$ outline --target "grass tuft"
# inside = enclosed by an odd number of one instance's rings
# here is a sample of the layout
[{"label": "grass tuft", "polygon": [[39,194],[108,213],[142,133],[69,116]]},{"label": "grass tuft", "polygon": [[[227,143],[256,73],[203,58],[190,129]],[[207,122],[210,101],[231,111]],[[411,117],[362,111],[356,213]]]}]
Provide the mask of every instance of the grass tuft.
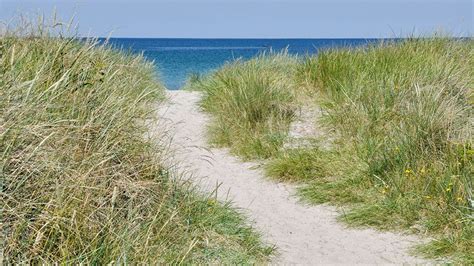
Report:
[{"label": "grass tuft", "polygon": [[143,137],[148,129],[145,123],[153,113],[152,106],[163,98],[163,87],[155,78],[153,65],[141,57],[125,54],[91,40],[80,41],[74,38],[49,36],[48,27],[40,26],[34,29],[14,33],[8,32],[0,37],[0,160],[2,245],[0,249],[4,263],[85,263],[89,264],[130,263],[214,263],[235,264],[265,261],[271,249],[263,246],[258,237],[245,223],[241,216],[229,207],[195,193],[193,187],[178,182],[179,176],[167,168],[160,157],[161,150]]},{"label": "grass tuft", "polygon": [[212,114],[214,119],[209,128],[211,142],[217,146],[230,147],[232,152],[241,156],[246,159],[267,158],[276,153],[282,146],[294,113],[294,87],[293,78],[296,59],[283,52],[279,54],[263,55],[248,61],[238,60],[228,64],[206,77],[195,79],[193,83],[187,86],[203,92],[204,96],[201,104],[204,110]]}]

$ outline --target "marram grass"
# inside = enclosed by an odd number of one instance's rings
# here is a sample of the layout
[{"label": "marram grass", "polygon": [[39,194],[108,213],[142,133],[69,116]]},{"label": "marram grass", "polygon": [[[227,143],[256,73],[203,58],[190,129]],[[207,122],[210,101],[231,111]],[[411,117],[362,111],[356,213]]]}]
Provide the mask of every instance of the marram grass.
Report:
[{"label": "marram grass", "polygon": [[232,152],[241,156],[246,159],[267,158],[275,154],[282,146],[294,113],[294,103],[295,99],[293,77],[296,64],[296,59],[283,52],[278,54],[263,55],[248,61],[238,60],[227,64],[215,72],[205,77],[193,77],[191,83],[186,86],[191,89],[203,91],[203,99],[201,104],[204,109],[212,114],[214,119],[209,128],[211,142],[216,145],[230,147]]},{"label": "marram grass", "polygon": [[[472,131],[473,127],[474,45],[472,40],[435,37],[382,43],[354,49],[336,49],[320,51],[318,55],[299,60],[285,55],[267,55],[245,62],[240,61],[228,64],[208,77],[194,78],[193,87],[204,92],[202,106],[215,118],[210,130],[210,141],[226,147],[245,158],[266,158],[271,160],[264,165],[269,175],[282,180],[307,184],[300,190],[301,196],[311,202],[350,205],[352,209],[341,216],[341,220],[353,225],[368,225],[383,229],[405,229],[433,236],[436,240],[419,248],[424,254],[434,257],[448,257],[455,262],[474,263],[473,216],[474,211],[473,184],[474,180]],[[309,101],[323,108],[324,115],[318,122],[324,125],[333,143],[327,147],[312,146],[287,149],[283,147],[296,104]]]},{"label": "marram grass", "polygon": [[170,171],[162,163],[160,150],[143,138],[146,131],[145,120],[149,120],[153,105],[163,97],[163,86],[155,79],[153,66],[141,57],[127,55],[98,44],[92,40],[80,41],[73,38],[50,37],[44,27],[43,30],[18,34],[6,33],[0,37],[0,137],[1,227],[2,233],[1,254],[3,263],[89,263],[94,264],[123,263],[251,263],[265,260],[271,249],[264,247],[255,233],[245,223],[241,216],[229,207],[196,194],[191,187],[178,182],[178,174]]},{"label": "marram grass", "polygon": [[[446,38],[427,38],[385,43],[357,49],[327,50],[307,59],[298,67],[297,78],[326,113],[321,122],[336,134],[337,139],[328,151],[315,147],[308,150],[284,152],[267,166],[269,173],[277,178],[304,180],[307,185],[300,191],[303,197],[317,203],[330,202],[341,204],[354,203],[352,210],[340,218],[353,225],[369,225],[384,229],[405,228],[432,234],[438,239],[418,249],[431,256],[450,256],[455,262],[474,263],[474,237],[473,233],[474,213],[473,183],[474,179],[473,121],[474,45],[473,40],[457,40]],[[288,171],[288,158],[293,158],[299,153],[304,159],[292,163],[294,172]],[[309,165],[305,168],[300,168],[301,161]],[[308,173],[314,176],[309,182]]]}]

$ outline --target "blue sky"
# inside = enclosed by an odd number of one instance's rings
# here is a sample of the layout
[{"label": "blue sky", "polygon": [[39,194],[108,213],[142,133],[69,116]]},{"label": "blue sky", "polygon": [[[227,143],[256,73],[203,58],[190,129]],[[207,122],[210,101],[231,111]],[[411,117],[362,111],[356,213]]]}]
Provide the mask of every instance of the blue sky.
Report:
[{"label": "blue sky", "polygon": [[18,13],[33,15],[39,13],[50,14],[54,7],[63,19],[70,18],[74,13],[79,26],[79,33],[84,36],[106,36],[110,34],[115,37],[180,37],[203,38],[243,38],[247,37],[268,38],[309,38],[398,37],[412,34],[419,35],[441,30],[457,36],[471,36],[473,32],[473,7],[472,0],[329,0],[188,0],[128,0],[64,0],[60,1],[46,0],[27,1],[23,0],[0,0],[0,21],[8,21]]}]

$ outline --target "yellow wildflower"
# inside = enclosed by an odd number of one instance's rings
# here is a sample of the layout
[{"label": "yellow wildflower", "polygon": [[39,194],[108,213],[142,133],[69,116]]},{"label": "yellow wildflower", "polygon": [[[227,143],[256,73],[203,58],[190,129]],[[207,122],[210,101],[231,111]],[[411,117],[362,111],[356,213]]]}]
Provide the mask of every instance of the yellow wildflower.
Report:
[{"label": "yellow wildflower", "polygon": [[214,199],[208,199],[208,202],[211,206],[216,204],[216,200]]}]

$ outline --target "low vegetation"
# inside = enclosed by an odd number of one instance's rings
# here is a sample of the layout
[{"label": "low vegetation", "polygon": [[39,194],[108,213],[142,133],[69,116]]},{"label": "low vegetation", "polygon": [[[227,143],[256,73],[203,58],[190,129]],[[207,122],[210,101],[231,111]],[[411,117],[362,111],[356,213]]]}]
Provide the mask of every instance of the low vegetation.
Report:
[{"label": "low vegetation", "polygon": [[145,120],[151,118],[152,106],[163,97],[163,88],[154,76],[153,66],[141,57],[124,54],[90,40],[79,41],[73,38],[55,37],[49,36],[47,26],[39,29],[0,35],[0,183],[2,240],[0,253],[4,263],[85,263],[90,264],[129,263],[248,263],[264,261],[272,249],[263,246],[256,234],[244,224],[242,217],[228,206],[194,192],[192,187],[179,182],[179,174],[171,171],[162,163],[160,156],[162,148],[143,138],[146,131]]},{"label": "low vegetation", "polygon": [[285,53],[264,55],[248,61],[239,60],[228,64],[205,78],[194,77],[187,86],[192,89],[202,91],[204,95],[202,102],[202,107],[213,115],[214,119],[209,129],[211,142],[216,145],[230,147],[232,152],[241,156],[246,159],[267,158],[277,153],[284,141],[289,125],[294,114],[294,108],[293,104],[295,98],[293,76],[295,74],[296,60]]},{"label": "low vegetation", "polygon": [[[402,229],[431,234],[436,239],[418,250],[433,257],[446,256],[457,262],[474,263],[474,209],[473,186],[474,177],[472,131],[473,127],[474,41],[435,37],[380,43],[361,48],[327,50],[297,62],[290,75],[281,77],[288,80],[277,83],[254,85],[253,80],[276,75],[277,71],[269,73],[254,67],[260,62],[269,62],[265,57],[226,66],[204,81],[204,106],[217,119],[213,128],[226,128],[226,137],[222,144],[232,147],[246,145],[252,141],[242,142],[241,125],[252,124],[253,118],[241,114],[242,109],[228,106],[251,106],[258,109],[259,121],[271,121],[273,125],[286,125],[279,130],[278,145],[262,146],[257,155],[270,159],[265,166],[268,174],[281,180],[304,183],[300,193],[303,198],[314,203],[342,204],[351,207],[340,219],[352,225],[369,225],[384,229]],[[322,108],[325,115],[315,123],[323,124],[332,142],[329,147],[316,145],[283,148],[284,137],[292,116],[274,116],[299,98],[303,98]],[[275,91],[293,96],[278,98],[278,104],[262,104],[263,100],[250,93],[266,94]],[[247,127],[244,136],[265,136],[273,132],[271,127],[259,128],[252,133],[255,128]],[[230,98],[222,90],[245,92],[248,97]],[[221,81],[239,79],[239,86]],[[279,58],[283,61],[294,64],[294,59]],[[274,98],[265,96],[267,101],[275,103]],[[240,73],[248,73],[252,78]],[[286,65],[279,61],[277,65]]]}]

